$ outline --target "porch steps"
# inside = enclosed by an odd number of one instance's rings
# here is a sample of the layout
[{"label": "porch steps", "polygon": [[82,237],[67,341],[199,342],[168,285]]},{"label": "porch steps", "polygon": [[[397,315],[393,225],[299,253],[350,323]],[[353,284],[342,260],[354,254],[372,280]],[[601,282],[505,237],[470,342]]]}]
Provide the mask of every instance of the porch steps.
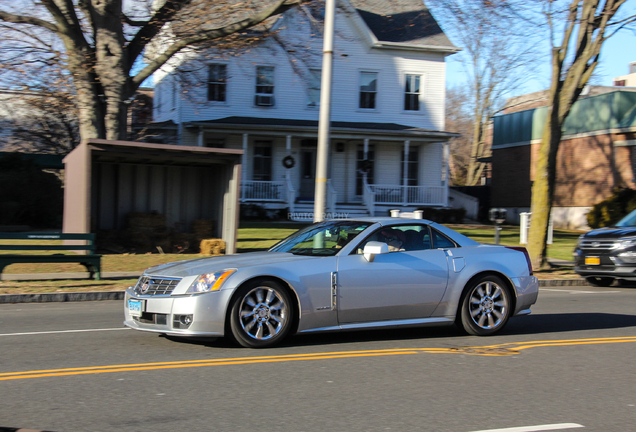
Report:
[{"label": "porch steps", "polygon": [[[369,213],[364,205],[355,203],[343,203],[336,205],[336,211],[332,213],[327,212],[325,219],[342,218],[346,218],[353,219],[361,217],[368,217]],[[294,207],[294,212],[292,213],[291,220],[299,222],[313,222],[314,202],[297,202]]]}]

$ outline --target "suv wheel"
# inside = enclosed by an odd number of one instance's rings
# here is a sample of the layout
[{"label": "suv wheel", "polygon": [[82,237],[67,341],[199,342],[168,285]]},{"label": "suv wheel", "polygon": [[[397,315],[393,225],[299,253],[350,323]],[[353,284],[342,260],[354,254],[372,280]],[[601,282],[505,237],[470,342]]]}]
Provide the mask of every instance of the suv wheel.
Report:
[{"label": "suv wheel", "polygon": [[609,287],[614,282],[614,278],[608,277],[587,277],[586,280],[590,285],[600,287]]}]

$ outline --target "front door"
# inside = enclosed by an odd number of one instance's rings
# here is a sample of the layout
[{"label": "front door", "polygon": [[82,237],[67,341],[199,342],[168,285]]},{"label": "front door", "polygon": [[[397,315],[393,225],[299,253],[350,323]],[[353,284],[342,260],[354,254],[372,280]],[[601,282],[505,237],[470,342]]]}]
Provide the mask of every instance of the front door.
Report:
[{"label": "front door", "polygon": [[299,199],[309,200],[313,200],[315,192],[315,180],[316,158],[317,149],[314,147],[303,147],[301,148],[300,161],[300,168],[301,182],[299,194]]}]

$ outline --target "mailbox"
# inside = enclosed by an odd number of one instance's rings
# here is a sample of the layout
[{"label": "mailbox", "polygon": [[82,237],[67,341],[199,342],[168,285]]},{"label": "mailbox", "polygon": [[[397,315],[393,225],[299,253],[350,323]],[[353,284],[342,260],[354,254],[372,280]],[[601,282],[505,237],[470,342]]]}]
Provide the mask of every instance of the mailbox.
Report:
[{"label": "mailbox", "polygon": [[489,211],[489,217],[490,221],[494,222],[497,224],[502,224],[506,219],[507,213],[507,209],[503,208],[491,208]]}]

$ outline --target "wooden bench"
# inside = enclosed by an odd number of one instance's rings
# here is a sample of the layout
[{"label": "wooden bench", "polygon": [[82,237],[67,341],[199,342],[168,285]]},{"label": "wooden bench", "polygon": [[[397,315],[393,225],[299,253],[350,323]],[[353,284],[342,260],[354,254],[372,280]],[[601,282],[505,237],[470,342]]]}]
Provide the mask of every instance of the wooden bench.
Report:
[{"label": "wooden bench", "polygon": [[21,251],[74,251],[87,250],[90,254],[63,254],[59,253],[51,254],[0,254],[0,275],[7,265],[19,263],[78,263],[84,265],[90,274],[90,279],[100,280],[101,268],[101,255],[94,254],[95,248],[95,234],[89,234],[37,233],[0,233],[0,240],[41,240],[45,241],[60,240],[81,240],[86,242],[86,244],[59,245],[55,244],[39,244],[35,245],[31,244],[0,244],[0,250]]}]

